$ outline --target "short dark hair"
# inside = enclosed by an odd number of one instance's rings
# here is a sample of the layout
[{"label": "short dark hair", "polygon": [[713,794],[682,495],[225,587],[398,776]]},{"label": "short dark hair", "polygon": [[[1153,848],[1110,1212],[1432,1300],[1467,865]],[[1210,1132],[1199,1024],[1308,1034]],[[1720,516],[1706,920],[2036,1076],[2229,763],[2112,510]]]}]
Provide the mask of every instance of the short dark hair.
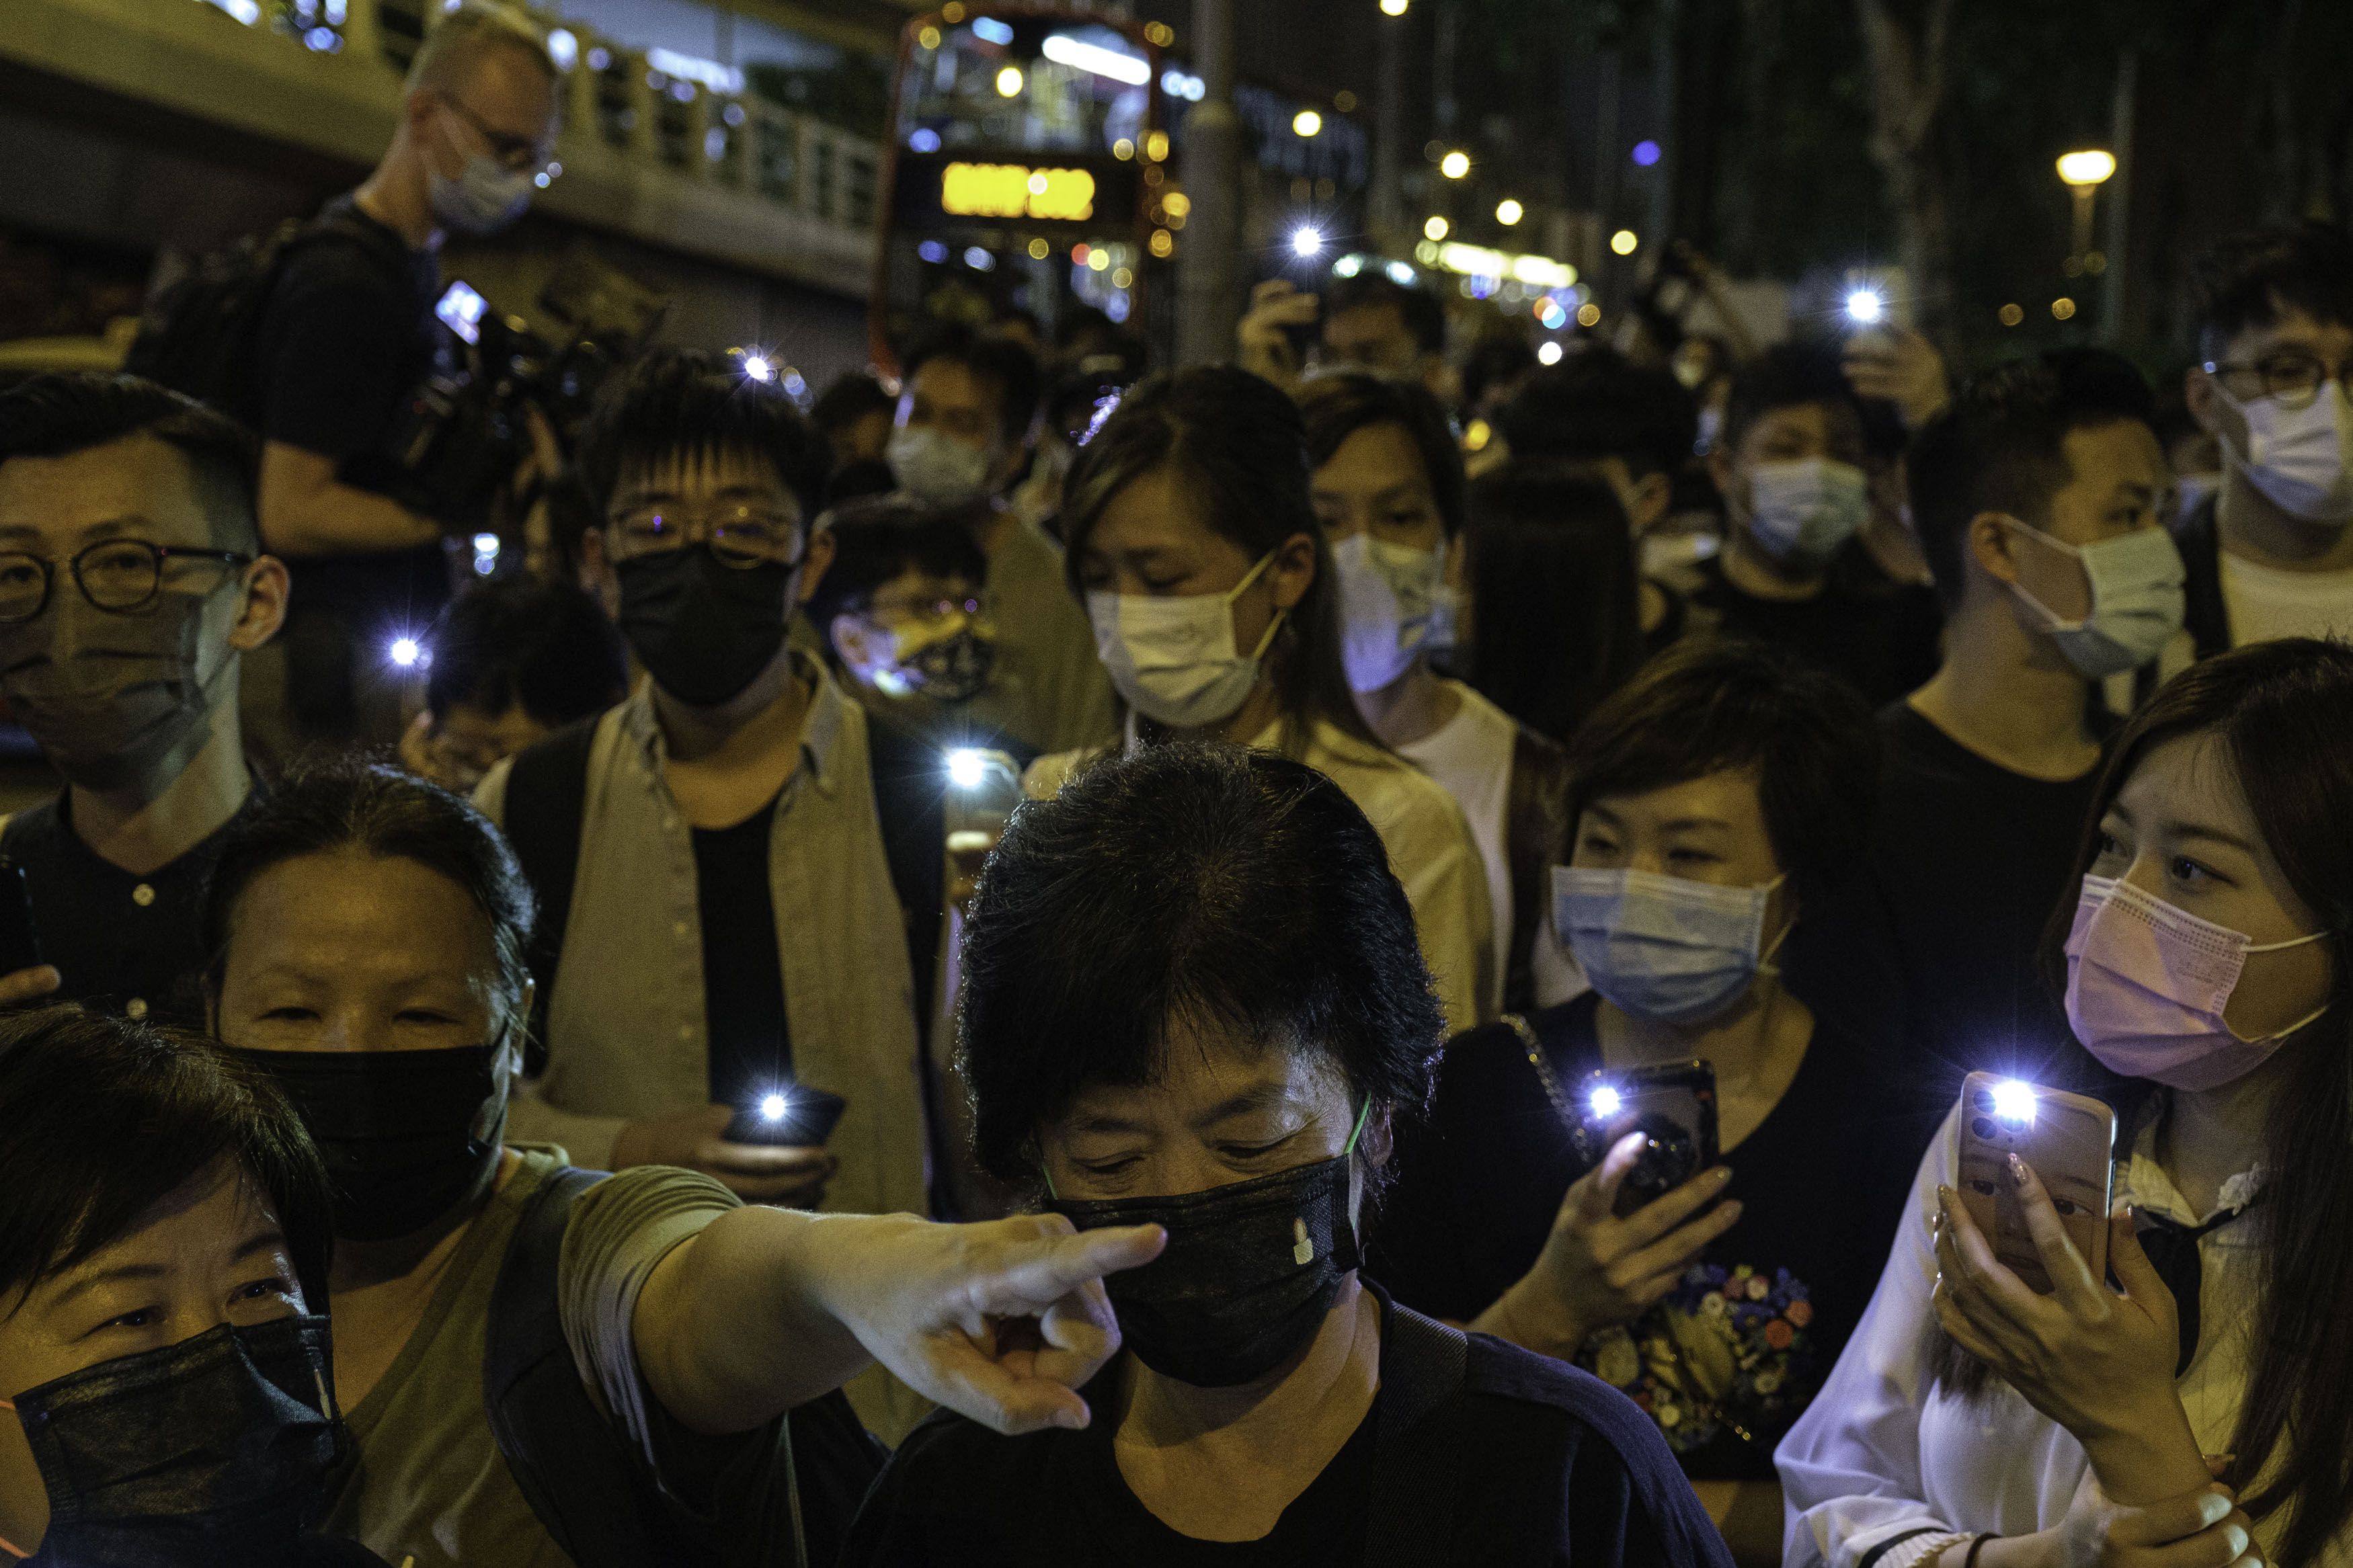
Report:
[{"label": "short dark hair", "polygon": [[497,715],[519,703],[531,718],[552,728],[583,719],[621,700],[628,689],[627,654],[618,633],[596,600],[574,584],[519,574],[474,586],[446,606],[427,639],[431,659],[426,692],[427,708],[438,716],[461,702]]},{"label": "short dark hair", "polygon": [[2050,499],[2072,479],[2063,443],[2074,431],[2129,420],[2154,426],[2156,407],[2153,391],[2137,368],[2117,354],[2095,348],[2069,348],[2009,362],[1975,377],[1920,431],[1907,458],[1908,487],[1913,522],[1942,602],[1948,612],[1959,605],[1966,578],[1967,538],[1970,521],[1987,511],[2001,512],[2040,528],[2048,521]]},{"label": "short dark hair", "polygon": [[1404,325],[1422,354],[1443,353],[1447,328],[1443,306],[1436,295],[1425,289],[1401,284],[1379,270],[1366,270],[1346,278],[1335,278],[1327,285],[1321,306],[1324,319],[1359,309],[1394,308],[1398,311]]},{"label": "short dark hair", "polygon": [[1303,384],[1296,396],[1302,411],[1311,463],[1319,469],[1358,430],[1391,425],[1401,428],[1413,444],[1424,467],[1433,500],[1449,538],[1461,532],[1465,520],[1465,478],[1462,460],[1446,414],[1433,395],[1420,385],[1357,372],[1319,376]]},{"label": "short dark hair", "polygon": [[216,996],[225,975],[231,925],[238,900],[259,876],[287,860],[352,850],[375,858],[406,859],[440,874],[463,889],[491,927],[498,967],[499,1003],[505,1023],[518,1024],[530,972],[527,950],[536,914],[535,895],[501,834],[469,800],[398,769],[355,756],[338,755],[297,763],[229,829],[205,890],[199,931],[209,959],[207,982]]},{"label": "short dark hair", "polygon": [[1467,409],[1476,409],[1490,390],[1519,381],[1534,374],[1540,367],[1535,353],[1524,335],[1514,331],[1507,334],[1490,333],[1474,342],[1459,371],[1463,406]]},{"label": "short dark hair", "polygon": [[119,1240],[156,1205],[224,1156],[235,1162],[265,1193],[284,1236],[310,1312],[326,1311],[332,1232],[331,1189],[322,1161],[295,1111],[262,1075],[237,1065],[194,1034],[134,1023],[67,1003],[0,1018],[0,1318],[14,1311],[32,1287]]},{"label": "short dark hair", "polygon": [[1736,448],[1749,428],[1766,415],[1781,408],[1815,403],[1842,412],[1854,421],[1858,437],[1862,432],[1862,405],[1846,379],[1838,346],[1820,342],[1778,343],[1736,370],[1732,377],[1718,446],[1726,452]]},{"label": "short dark hair", "polygon": [[998,399],[998,430],[1008,446],[1018,446],[1026,439],[1038,414],[1044,388],[1043,373],[1036,355],[1022,344],[998,332],[978,331],[961,322],[940,326],[913,345],[906,355],[902,381],[911,385],[922,367],[936,360],[960,364],[976,378],[993,387]]},{"label": "short dark hair", "polygon": [[135,437],[148,437],[176,448],[186,460],[216,542],[225,548],[257,553],[261,550],[257,509],[259,446],[249,432],[225,415],[156,383],[128,375],[77,371],[36,374],[0,392],[0,465],[17,458],[62,458]]},{"label": "short dark hair", "polygon": [[1576,464],[1514,457],[1471,484],[1467,574],[1474,614],[1465,677],[1473,687],[1520,722],[1564,743],[1598,703],[1631,676],[1643,658],[1636,555],[1629,521],[1616,490]]},{"label": "short dark hair", "polygon": [[878,414],[887,416],[895,416],[896,400],[875,376],[865,372],[849,372],[837,377],[813,405],[808,419],[818,432],[829,435],[866,416]]},{"label": "short dark hair", "polygon": [[1618,458],[1636,479],[1659,472],[1672,473],[1692,458],[1697,437],[1697,410],[1692,395],[1664,368],[1640,366],[1614,349],[1598,345],[1581,350],[1558,365],[1537,370],[1499,414],[1495,422],[1513,457],[1589,461]]},{"label": "short dark hair", "polygon": [[766,458],[801,507],[804,522],[813,521],[823,506],[830,454],[780,384],[754,380],[725,358],[703,351],[665,347],[649,350],[607,384],[584,427],[577,467],[600,514],[607,512],[624,470],[671,458],[733,452]]},{"label": "short dark hair", "polygon": [[1315,541],[1317,572],[1306,593],[1290,613],[1271,658],[1273,686],[1294,734],[1314,721],[1328,722],[1370,745],[1378,745],[1356,706],[1340,658],[1340,609],[1329,544],[1314,510],[1304,426],[1296,405],[1271,383],[1231,365],[1207,365],[1147,379],[1130,390],[1080,451],[1065,481],[1061,522],[1067,579],[1076,594],[1084,544],[1112,500],[1133,482],[1165,466],[1184,479],[1208,527],[1257,560],[1296,533]]},{"label": "short dark hair", "polygon": [[985,584],[988,563],[974,535],[980,508],[968,506],[942,508],[903,492],[857,500],[828,513],[826,527],[835,542],[834,559],[807,605],[810,624],[822,634],[839,616],[865,611],[877,589],[910,571]]},{"label": "short dark hair", "polygon": [[2301,222],[2273,224],[2224,238],[2196,259],[2190,269],[2193,321],[2201,359],[2221,355],[2229,340],[2249,328],[2274,326],[2284,310],[2297,310],[2324,324],[2353,327],[2353,235],[2343,225],[2306,219]]},{"label": "short dark hair", "polygon": [[1801,901],[1810,903],[1835,889],[1865,858],[1878,801],[1880,739],[1868,707],[1849,683],[1775,646],[1733,638],[1688,637],[1662,653],[1594,710],[1570,743],[1569,822],[1598,798],[1635,795],[1734,770],[1754,771],[1764,823],[1777,859]]},{"label": "short dark hair", "polygon": [[958,1062],[972,1099],[975,1146],[982,1165],[1008,1183],[1035,1180],[1038,1129],[1086,1085],[1149,1083],[1164,1068],[1172,1022],[1210,1024],[1267,1048],[1328,1054],[1360,1100],[1410,1119],[1423,1110],[1445,1026],[1417,940],[1413,913],[1377,832],[1337,784],[1306,765],[1248,749],[1180,742],[1108,757],[1076,774],[1053,799],[1022,805],[987,865],[963,940]]}]

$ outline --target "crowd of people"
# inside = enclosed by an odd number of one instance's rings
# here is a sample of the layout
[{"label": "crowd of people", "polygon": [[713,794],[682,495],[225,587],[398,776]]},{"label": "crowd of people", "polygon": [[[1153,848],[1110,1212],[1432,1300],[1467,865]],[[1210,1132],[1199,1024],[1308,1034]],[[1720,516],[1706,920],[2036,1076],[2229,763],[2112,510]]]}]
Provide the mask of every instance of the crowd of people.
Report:
[{"label": "crowd of people", "polygon": [[[1110,322],[947,324],[802,407],[740,357],[662,346],[617,368],[576,432],[539,429],[510,505],[578,524],[543,554],[452,593],[433,522],[377,480],[390,405],[417,375],[439,233],[488,231],[521,211],[554,122],[543,48],[470,5],[422,51],[385,163],[292,249],[265,304],[243,398],[217,407],[132,374],[45,373],[0,389],[0,694],[62,783],[1,832],[0,1072],[0,1557],[84,1568],[141,1565],[1615,1563],[1695,1568],[2323,1568],[2353,1561],[2353,235],[2314,222],[2242,235],[2204,257],[2179,407],[2114,353],[2052,350],[1951,379],[1928,340],[1902,328],[1762,347],[1593,337],[1547,366],[1508,340],[1454,344],[1437,299],[1379,274],[1259,289],[1227,363],[1155,373]],[[388,601],[434,616],[413,689],[362,678],[355,655]]]}]

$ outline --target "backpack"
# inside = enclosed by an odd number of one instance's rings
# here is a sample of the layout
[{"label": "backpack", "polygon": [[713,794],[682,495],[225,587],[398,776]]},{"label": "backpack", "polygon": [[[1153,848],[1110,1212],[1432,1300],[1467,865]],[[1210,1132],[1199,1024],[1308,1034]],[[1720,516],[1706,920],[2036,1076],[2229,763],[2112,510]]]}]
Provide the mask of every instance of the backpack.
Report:
[{"label": "backpack", "polygon": [[551,1174],[528,1202],[508,1247],[493,1291],[485,1332],[484,1405],[497,1445],[516,1484],[550,1535],[578,1568],[799,1568],[833,1562],[857,1508],[887,1457],[838,1389],[771,1422],[757,1437],[720,1440],[757,1458],[733,1457],[704,1498],[684,1500],[664,1490],[640,1452],[613,1426],[589,1396],[562,1329],[556,1284],[562,1243],[575,1202],[607,1175],[566,1167]]},{"label": "backpack", "polygon": [[202,256],[176,275],[158,281],[142,308],[138,331],[126,355],[122,370],[195,398],[256,429],[265,410],[258,361],[262,326],[285,264],[295,252],[322,240],[337,239],[356,244],[390,269],[405,268],[406,261],[381,228],[345,207],[334,206],[311,219],[288,218],[268,235],[243,237],[222,249]]}]

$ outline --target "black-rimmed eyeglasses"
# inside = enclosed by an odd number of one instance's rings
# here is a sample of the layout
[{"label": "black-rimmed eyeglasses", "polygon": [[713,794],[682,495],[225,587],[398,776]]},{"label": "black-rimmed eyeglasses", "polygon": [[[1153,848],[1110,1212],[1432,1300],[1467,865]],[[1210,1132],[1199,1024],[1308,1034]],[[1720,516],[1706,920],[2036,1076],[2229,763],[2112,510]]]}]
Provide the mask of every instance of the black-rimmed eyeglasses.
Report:
[{"label": "black-rimmed eyeglasses", "polygon": [[166,562],[183,560],[235,568],[248,564],[256,558],[245,552],[163,545],[131,540],[110,540],[90,544],[69,559],[46,557],[24,552],[0,552],[0,625],[24,623],[38,617],[48,605],[56,565],[63,559],[84,596],[94,608],[111,613],[135,613],[152,603],[162,589]]}]

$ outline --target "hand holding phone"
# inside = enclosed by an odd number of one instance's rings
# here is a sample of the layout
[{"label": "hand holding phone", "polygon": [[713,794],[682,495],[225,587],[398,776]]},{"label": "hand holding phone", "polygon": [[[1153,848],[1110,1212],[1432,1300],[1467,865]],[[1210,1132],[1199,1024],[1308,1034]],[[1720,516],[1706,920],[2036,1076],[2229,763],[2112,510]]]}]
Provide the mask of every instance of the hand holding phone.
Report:
[{"label": "hand holding phone", "polygon": [[1575,1140],[1587,1163],[1596,1166],[1627,1134],[1640,1131],[1645,1137],[1641,1151],[1618,1190],[1613,1213],[1621,1219],[1715,1164],[1719,1154],[1716,1091],[1712,1065],[1696,1059],[1680,1063],[1593,1073],[1581,1087],[1576,1107],[1578,1119]]},{"label": "hand holding phone", "polygon": [[727,1142],[747,1144],[809,1148],[822,1148],[846,1110],[846,1100],[839,1095],[801,1085],[782,1085],[761,1099],[756,1104],[738,1110],[722,1134]]},{"label": "hand holding phone", "polygon": [[2025,1161],[2041,1179],[2067,1237],[2097,1281],[2106,1279],[2116,1117],[2112,1109],[2098,1100],[1976,1071],[1964,1081],[1961,1113],[1958,1189],[1963,1205],[1998,1259],[2039,1295],[2051,1295],[2054,1285],[2034,1240],[2008,1164],[2012,1153]]}]

